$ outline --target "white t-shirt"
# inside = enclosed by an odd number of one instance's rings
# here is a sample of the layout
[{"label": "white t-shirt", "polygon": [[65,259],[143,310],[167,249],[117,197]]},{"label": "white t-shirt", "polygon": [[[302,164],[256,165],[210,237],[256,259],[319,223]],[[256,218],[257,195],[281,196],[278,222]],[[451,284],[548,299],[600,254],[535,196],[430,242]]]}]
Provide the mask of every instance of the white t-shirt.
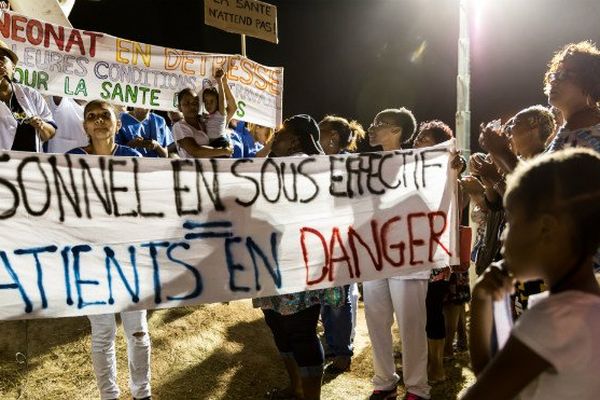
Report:
[{"label": "white t-shirt", "polygon": [[600,398],[600,378],[598,374],[600,370],[600,297],[579,291],[568,291],[552,295],[540,301],[524,313],[515,325],[512,334],[534,352],[554,366],[542,373],[520,393],[519,400],[545,400],[560,399],[595,400]]},{"label": "white t-shirt", "polygon": [[205,114],[205,123],[207,134],[210,140],[218,138],[226,134],[226,125],[225,116],[218,110],[211,114]]},{"label": "white t-shirt", "polygon": [[209,139],[207,134],[203,131],[195,128],[182,119],[173,125],[172,130],[173,138],[177,144],[177,148],[179,156],[183,158],[195,158],[186,152],[179,144],[179,140],[184,138],[189,137],[193,138],[196,142],[200,146],[209,144]]},{"label": "white t-shirt", "polygon": [[47,153],[65,153],[71,149],[85,146],[90,142],[83,128],[83,108],[71,98],[63,98],[58,106],[56,105],[51,95],[44,97],[48,106],[57,125],[55,136],[48,142]]}]

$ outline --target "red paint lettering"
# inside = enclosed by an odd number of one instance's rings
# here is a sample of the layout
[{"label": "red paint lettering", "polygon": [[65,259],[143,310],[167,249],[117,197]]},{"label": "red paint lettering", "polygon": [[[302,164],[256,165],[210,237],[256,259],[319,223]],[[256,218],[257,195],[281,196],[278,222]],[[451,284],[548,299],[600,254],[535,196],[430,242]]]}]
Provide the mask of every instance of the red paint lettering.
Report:
[{"label": "red paint lettering", "polygon": [[10,34],[10,28],[11,24],[10,20],[10,16],[8,13],[4,12],[3,14],[2,12],[2,18],[0,21],[0,32],[4,38],[8,38]]},{"label": "red paint lettering", "polygon": [[[350,258],[347,251],[344,246],[339,233],[339,228],[333,227],[332,234],[330,242],[329,254],[330,258],[329,267],[329,281],[332,282],[334,281],[334,263],[339,262],[345,262],[348,268],[350,278],[354,278],[354,275],[350,261]],[[336,245],[336,241],[343,254],[343,256],[337,257],[334,258],[334,249]]]},{"label": "red paint lettering", "polygon": [[[428,213],[428,217],[430,230],[429,249],[429,261],[433,263],[433,256],[435,252],[434,242],[438,244],[448,255],[448,256],[452,256],[449,250],[444,246],[439,239],[441,235],[445,232],[447,225],[447,217],[445,212],[441,211],[437,211]],[[434,221],[436,217],[441,217],[443,223],[441,229],[436,231],[435,228],[435,223]]]},{"label": "red paint lettering", "polygon": [[[317,284],[324,280],[328,273],[328,266],[330,262],[329,257],[327,244],[325,239],[321,233],[317,230],[312,228],[306,227],[300,228],[301,240],[301,244],[303,256],[304,261],[306,270],[306,284],[309,286]],[[318,279],[310,280],[310,272],[308,252],[307,248],[306,243],[305,233],[310,233],[316,236],[320,239],[325,257],[325,263],[322,268],[321,275]]]},{"label": "red paint lettering", "polygon": [[26,33],[27,39],[31,44],[35,45],[39,45],[43,41],[44,35],[43,31],[44,31],[42,23],[36,20],[30,20],[27,25],[26,29]]},{"label": "red paint lettering", "polygon": [[49,48],[51,36],[53,41],[59,49],[59,50],[64,51],[65,33],[64,27],[61,26],[57,27],[58,33],[52,25],[47,24],[45,28],[44,43],[44,47]]},{"label": "red paint lettering", "polygon": [[410,264],[413,265],[423,264],[423,261],[419,260],[415,260],[414,256],[416,255],[414,250],[416,246],[423,246],[425,243],[423,239],[415,239],[414,236],[413,223],[413,219],[417,218],[426,217],[426,213],[412,213],[407,216],[408,226],[409,239],[410,259]]},{"label": "red paint lettering", "polygon": [[82,38],[78,30],[72,30],[64,50],[69,53],[73,45],[75,45],[79,47],[79,52],[80,50],[81,55],[85,55],[85,49],[84,47]]},{"label": "red paint lettering", "polygon": [[348,230],[349,244],[353,255],[353,259],[355,267],[355,274],[357,278],[361,276],[358,253],[355,241],[356,240],[365,248],[376,270],[381,271],[383,267],[382,258],[382,253],[378,233],[378,226],[377,221],[373,220],[371,222],[371,229],[377,258],[374,256],[373,252],[362,237],[356,232],[351,225]]},{"label": "red paint lettering", "polygon": [[25,30],[25,26],[21,24],[27,23],[27,19],[25,17],[16,15],[12,17],[11,25],[12,25],[11,39],[15,41],[22,42],[26,42],[26,38],[18,35],[20,32],[24,32]]},{"label": "red paint lettering", "polygon": [[[401,241],[397,243],[392,244],[388,246],[388,233],[390,228],[392,224],[401,220],[401,216],[396,216],[387,221],[382,225],[381,232],[381,239],[383,250],[383,256],[392,266],[396,267],[400,267],[405,263],[404,256],[405,243]],[[390,256],[387,249],[398,249],[399,259],[398,261],[394,261]]]},{"label": "red paint lettering", "polygon": [[94,32],[84,31],[83,30],[83,34],[89,36],[90,40],[89,51],[89,55],[94,58],[96,51],[97,39],[102,38],[104,34]]}]

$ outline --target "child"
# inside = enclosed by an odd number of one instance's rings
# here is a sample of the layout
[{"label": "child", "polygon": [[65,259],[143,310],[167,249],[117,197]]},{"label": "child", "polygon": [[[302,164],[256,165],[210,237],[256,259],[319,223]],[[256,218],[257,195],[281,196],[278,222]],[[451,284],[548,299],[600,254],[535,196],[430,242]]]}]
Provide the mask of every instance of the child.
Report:
[{"label": "child", "polygon": [[[504,233],[504,254],[507,271],[495,266],[490,266],[478,280],[473,290],[471,336],[471,355],[473,367],[479,378],[462,399],[511,399],[517,396],[521,399],[596,399],[600,390],[600,380],[596,377],[600,366],[600,347],[597,340],[600,334],[600,288],[592,273],[593,258],[600,242],[600,156],[591,150],[572,149],[552,154],[546,154],[519,165],[509,177],[504,198],[508,222],[508,226]],[[512,330],[507,342],[498,354],[492,357],[492,302],[506,297],[513,289],[515,280],[544,279],[551,291],[537,296],[546,295],[522,315]]]},{"label": "child", "polygon": [[184,117],[174,124],[172,128],[173,136],[176,143],[179,155],[183,158],[204,158],[219,157],[223,156],[228,157],[233,153],[228,141],[225,146],[220,147],[210,146],[208,136],[205,131],[205,127],[201,120],[199,113],[200,105],[198,96],[192,89],[186,88],[178,93],[178,108]]},{"label": "child", "polygon": [[[130,392],[135,400],[151,400],[151,373],[150,368],[151,344],[146,315],[146,309],[120,312],[123,326],[127,339]],[[137,150],[115,143],[115,136],[121,126],[121,122],[116,115],[114,109],[108,102],[101,100],[93,100],[86,105],[83,114],[84,118],[83,125],[85,131],[89,138],[89,145],[70,150],[67,154],[86,154],[111,156],[142,157]],[[115,339],[117,328],[114,314],[88,315],[92,330],[92,362],[99,390],[102,399],[119,399],[120,391],[117,382],[117,364],[115,346]]]},{"label": "child", "polygon": [[227,77],[222,69],[218,69],[214,75],[217,81],[218,89],[211,87],[204,89],[202,93],[202,98],[207,114],[203,115],[207,134],[209,138],[209,145],[213,147],[229,147],[229,141],[226,132],[227,126],[237,109],[237,103],[227,83]]}]

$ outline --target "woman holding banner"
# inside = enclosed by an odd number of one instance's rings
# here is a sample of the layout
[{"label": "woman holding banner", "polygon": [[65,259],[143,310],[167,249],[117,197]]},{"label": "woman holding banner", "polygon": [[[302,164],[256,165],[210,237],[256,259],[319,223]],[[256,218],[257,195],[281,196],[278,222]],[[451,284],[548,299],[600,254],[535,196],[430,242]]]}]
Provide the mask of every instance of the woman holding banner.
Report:
[{"label": "woman holding banner", "polygon": [[[405,399],[409,400],[430,399],[427,369],[426,300],[430,270],[403,276],[364,282],[363,289],[366,322],[372,346],[375,375],[373,379],[374,390],[369,400],[395,400],[397,396],[397,385],[400,379],[395,368],[391,330],[395,313],[399,325],[402,344],[403,376],[407,394]],[[384,110],[377,114],[368,130],[370,144],[382,146],[384,151],[400,150],[404,144],[409,143],[416,130],[416,121],[411,111],[405,108]]]},{"label": "woman holding banner", "polygon": [[[150,371],[150,362],[151,346],[146,317],[146,310],[120,312],[120,315],[127,339],[129,361],[130,383],[130,390],[135,400],[151,400]],[[138,151],[115,143],[115,136],[120,127],[121,123],[110,104],[101,100],[93,100],[87,104],[84,110],[84,129],[90,140],[89,146],[71,149],[68,154],[85,154],[115,156],[142,157]],[[119,398],[120,392],[116,379],[117,371],[115,349],[116,323],[114,314],[88,315],[92,330],[92,360],[95,373],[102,400]]]},{"label": "woman holding banner", "polygon": [[[270,399],[292,399],[315,400],[320,399],[321,384],[324,359],[323,349],[316,331],[321,305],[339,306],[345,301],[341,288],[329,288],[254,299],[253,304],[263,310],[265,320],[271,331],[290,378],[291,386],[287,389],[280,391],[276,390],[270,393]],[[319,142],[319,127],[312,117],[303,114],[294,116],[284,121],[283,126],[275,135],[270,156],[282,157],[289,156],[318,155],[324,154]]]},{"label": "woman holding banner", "polygon": [[[353,340],[355,334],[359,292],[357,283],[343,286],[345,293],[345,301],[343,306],[336,308],[324,304],[321,309],[321,318],[324,328],[324,333],[327,345],[326,356],[333,357],[333,362],[327,368],[327,372],[337,374],[347,371],[350,367],[353,354]],[[327,115],[319,122],[320,135],[320,143],[326,154],[330,155],[337,154],[346,154],[357,150],[357,140],[362,140],[365,136],[365,132],[361,124],[356,121],[349,121],[342,117]]]},{"label": "woman holding banner", "polygon": [[49,109],[41,94],[29,87],[13,82],[13,77],[18,57],[6,43],[0,40],[0,149],[36,152],[42,152],[42,144],[52,138],[55,134],[56,126]]}]

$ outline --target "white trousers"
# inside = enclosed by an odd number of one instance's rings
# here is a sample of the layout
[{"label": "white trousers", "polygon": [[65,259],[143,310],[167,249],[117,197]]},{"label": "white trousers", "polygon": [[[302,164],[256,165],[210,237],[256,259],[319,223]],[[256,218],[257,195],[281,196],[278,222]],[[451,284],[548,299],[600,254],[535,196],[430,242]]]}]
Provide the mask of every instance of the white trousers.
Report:
[{"label": "white trousers", "polygon": [[[151,395],[150,380],[150,360],[151,346],[145,310],[137,311],[120,312],[121,318],[127,341],[129,374],[130,374],[129,384],[131,393],[134,398],[143,398]],[[114,314],[88,315],[91,324],[92,332],[92,362],[102,400],[117,399],[121,393],[117,384],[117,370],[115,346],[115,339],[117,327]]]},{"label": "white trousers", "polygon": [[399,377],[395,368],[391,327],[394,321],[394,312],[397,319],[402,343],[403,379],[407,391],[416,395],[426,398],[430,398],[430,388],[427,375],[427,366],[426,301],[428,279],[383,279],[363,283],[363,291],[366,321],[372,346],[374,370],[375,374],[373,381],[375,390],[390,390],[398,383]]},{"label": "white trousers", "polygon": [[355,336],[356,330],[357,317],[358,303],[360,295],[357,282],[352,284],[350,284],[349,293],[351,305],[352,314],[352,324],[351,341],[353,341]]}]

